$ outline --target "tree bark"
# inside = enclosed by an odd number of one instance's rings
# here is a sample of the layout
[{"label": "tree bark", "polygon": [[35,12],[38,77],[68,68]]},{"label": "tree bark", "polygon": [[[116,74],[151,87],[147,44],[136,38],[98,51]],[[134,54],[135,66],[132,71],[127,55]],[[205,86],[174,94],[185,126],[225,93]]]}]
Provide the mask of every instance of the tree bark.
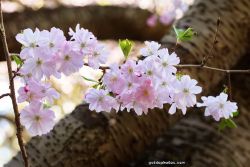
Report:
[{"label": "tree bark", "polygon": [[[250,108],[249,106],[250,102],[250,98],[249,94],[250,90],[250,77],[243,74],[232,75],[233,100],[239,102],[239,116],[234,119],[238,127],[234,129],[225,128],[222,132],[218,131],[218,123],[211,118],[204,118],[204,111],[195,111],[200,114],[195,113],[191,114],[187,117],[184,118],[163,135],[156,139],[156,141],[145,151],[143,155],[138,156],[137,160],[131,164],[135,167],[141,167],[151,161],[185,161],[186,165],[184,166],[200,167],[204,166],[223,167],[235,166],[236,167],[248,167],[250,158],[250,136],[249,132]],[[250,59],[249,54],[243,58],[241,62],[237,67],[243,69],[249,68]],[[215,95],[222,90],[215,91]]]},{"label": "tree bark", "polygon": [[[167,115],[167,105],[164,111],[157,109],[150,111],[148,115],[144,115],[140,117],[136,116],[132,113],[128,113],[124,111],[114,114],[89,112],[88,105],[83,104],[77,107],[72,114],[69,115],[58,123],[52,132],[45,136],[32,138],[27,145],[28,154],[30,158],[32,166],[37,167],[51,166],[55,167],[70,166],[106,167],[119,166],[128,162],[136,156],[144,151],[146,146],[153,142],[156,137],[161,135],[181,118],[179,114],[172,116]],[[200,63],[201,59],[209,53],[209,49],[212,44],[212,40],[216,26],[217,17],[220,16],[223,23],[219,32],[218,39],[219,43],[216,46],[215,51],[216,55],[209,64],[217,67],[231,69],[247,51],[248,36],[249,28],[247,22],[250,18],[250,0],[197,0],[190,10],[186,13],[185,17],[177,22],[177,27],[182,28],[188,25],[192,26],[199,34],[192,41],[181,44],[178,48],[177,52],[181,59],[182,63]],[[184,70],[198,80],[204,89],[202,93],[206,94],[214,88],[223,78],[224,74],[215,73],[214,71],[196,69]],[[172,47],[175,43],[175,36],[173,33],[162,39],[165,46]],[[10,167],[23,166],[19,154],[5,166]],[[239,19],[231,19],[236,17]]]},{"label": "tree bark", "polygon": [[[56,27],[60,28],[67,34],[70,27],[74,28],[78,22],[83,27],[88,29],[96,35],[100,39],[125,39],[125,38],[137,40],[158,40],[168,31],[168,27],[159,24],[155,27],[149,27],[145,24],[147,19],[151,14],[149,11],[138,8],[129,7],[107,6],[90,6],[69,8],[68,7],[61,6],[55,9],[48,9],[44,8],[38,11],[26,10],[20,13],[19,12],[11,13],[4,13],[7,41],[9,44],[9,48],[10,52],[19,52],[21,47],[15,39],[15,35],[25,28],[30,28],[35,29],[36,27],[40,29],[49,29],[52,27]],[[4,59],[0,55],[0,61]]]}]

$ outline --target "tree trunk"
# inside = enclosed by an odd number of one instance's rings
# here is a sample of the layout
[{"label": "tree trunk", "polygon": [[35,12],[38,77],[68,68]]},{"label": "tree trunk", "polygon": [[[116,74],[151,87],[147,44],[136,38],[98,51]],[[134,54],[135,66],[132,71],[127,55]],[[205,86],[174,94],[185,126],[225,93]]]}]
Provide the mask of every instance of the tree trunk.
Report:
[{"label": "tree trunk", "polygon": [[[144,40],[149,39],[154,40],[158,40],[168,31],[168,27],[162,25],[158,25],[152,28],[147,26],[146,23],[147,18],[152,14],[149,11],[137,8],[128,7],[108,6],[90,6],[70,8],[62,6],[55,9],[42,9],[37,11],[27,10],[20,13],[19,12],[11,13],[4,13],[7,40],[9,47],[10,52],[19,52],[21,47],[15,39],[15,35],[25,28],[30,28],[35,29],[36,27],[40,29],[49,29],[52,27],[56,27],[60,28],[67,34],[70,27],[74,28],[78,22],[83,27],[88,29],[96,35],[100,39],[125,39],[125,38],[137,40]],[[0,61],[4,59],[0,55]]]},{"label": "tree trunk", "polygon": [[[69,115],[58,123],[52,132],[45,136],[32,138],[27,145],[28,154],[33,167],[38,167],[51,166],[55,167],[70,166],[105,167],[120,166],[129,162],[137,155],[143,152],[148,145],[153,142],[156,137],[161,135],[181,118],[179,114],[170,117],[167,112],[167,107],[163,110],[151,110],[148,115],[144,115],[140,117],[136,116],[132,113],[122,112],[109,114],[105,113],[96,114],[98,113],[88,111],[88,105],[80,105]],[[178,54],[181,58],[182,63],[200,63],[201,58],[207,55],[212,44],[212,40],[216,26],[217,16],[221,17],[222,22],[218,37],[218,43],[215,50],[216,55],[209,64],[221,68],[232,68],[247,51],[248,35],[248,24],[246,23],[250,18],[250,0],[197,0],[190,10],[186,13],[185,17],[177,22],[177,27],[181,28],[190,25],[198,32],[198,36],[194,38],[191,42],[183,43],[177,50]],[[200,84],[204,89],[203,93],[206,94],[212,90],[224,77],[224,75],[212,71],[197,69],[190,69],[188,72],[201,83]],[[22,166],[20,153],[5,166],[10,167]],[[172,47],[175,43],[175,35],[171,34],[162,39],[166,46]]]}]

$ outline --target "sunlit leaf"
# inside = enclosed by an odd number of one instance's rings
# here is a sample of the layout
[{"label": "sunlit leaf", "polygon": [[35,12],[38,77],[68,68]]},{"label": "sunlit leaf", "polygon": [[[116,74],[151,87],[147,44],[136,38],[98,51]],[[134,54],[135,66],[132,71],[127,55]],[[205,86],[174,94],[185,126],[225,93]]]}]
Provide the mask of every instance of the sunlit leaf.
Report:
[{"label": "sunlit leaf", "polygon": [[99,82],[95,80],[82,76],[83,79],[87,81],[94,82],[99,84]]},{"label": "sunlit leaf", "polygon": [[133,42],[127,39],[123,40],[119,40],[119,45],[124,55],[125,59],[127,59],[131,51],[134,44]]},{"label": "sunlit leaf", "polygon": [[235,122],[231,119],[222,119],[222,120],[219,125],[219,131],[220,131],[226,128],[226,127],[231,128],[236,128],[237,126]]},{"label": "sunlit leaf", "polygon": [[15,55],[15,54],[11,56],[15,62],[18,66],[22,65],[23,63],[22,59],[17,55]]},{"label": "sunlit leaf", "polygon": [[191,27],[190,29],[190,27],[185,30],[183,29],[179,29],[174,26],[173,26],[176,36],[178,42],[191,40],[193,37],[195,33]]}]

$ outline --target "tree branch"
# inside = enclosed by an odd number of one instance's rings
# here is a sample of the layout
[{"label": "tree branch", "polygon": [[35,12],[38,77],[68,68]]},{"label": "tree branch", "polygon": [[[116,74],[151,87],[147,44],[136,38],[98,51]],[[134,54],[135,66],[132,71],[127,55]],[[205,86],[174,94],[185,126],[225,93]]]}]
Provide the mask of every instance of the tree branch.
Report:
[{"label": "tree branch", "polygon": [[11,61],[7,43],[6,38],[4,26],[3,20],[2,7],[2,1],[0,1],[0,35],[2,42],[4,54],[5,58],[7,62],[8,74],[10,86],[9,85],[10,91],[10,95],[14,112],[15,118],[15,122],[17,130],[16,137],[17,135],[18,142],[21,152],[25,166],[25,167],[29,167],[29,165],[26,151],[24,145],[22,137],[22,132],[20,120],[20,115],[18,109],[15,92],[15,87],[13,78]]},{"label": "tree branch", "polygon": [[217,19],[216,29],[213,41],[212,46],[208,55],[204,57],[201,63],[201,66],[205,66],[205,65],[209,59],[213,57],[213,52],[215,48],[215,45],[218,43],[217,38],[218,33],[220,24],[221,22],[220,18]]},{"label": "tree branch", "polygon": [[6,93],[1,95],[0,94],[0,99],[1,99],[7,96],[10,96],[10,93]]},{"label": "tree branch", "polygon": [[198,68],[211,70],[219,72],[230,73],[245,73],[249,74],[248,73],[250,74],[250,69],[244,70],[230,70],[218,68],[214,67],[206,66],[191,64],[183,64],[175,66],[178,68]]}]

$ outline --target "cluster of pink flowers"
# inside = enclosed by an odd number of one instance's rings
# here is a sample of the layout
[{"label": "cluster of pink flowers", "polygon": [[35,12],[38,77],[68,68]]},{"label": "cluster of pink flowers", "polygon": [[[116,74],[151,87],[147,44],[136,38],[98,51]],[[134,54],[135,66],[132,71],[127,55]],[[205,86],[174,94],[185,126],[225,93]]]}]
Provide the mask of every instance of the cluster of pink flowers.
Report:
[{"label": "cluster of pink flowers", "polygon": [[[172,0],[169,2],[163,2],[168,5],[163,10],[159,12],[155,11],[157,13],[152,14],[147,20],[147,26],[154,27],[157,23],[159,19],[159,22],[165,25],[169,25],[174,21],[177,16],[177,13],[180,12],[185,12],[188,8],[188,4],[182,0]],[[162,6],[160,3],[159,8],[162,8]],[[154,9],[157,9],[157,5],[156,8]]]},{"label": "cluster of pink flowers", "polygon": [[[205,116],[213,116],[217,121],[223,118],[227,119],[233,116],[233,112],[237,110],[237,104],[227,100],[227,94],[223,93],[216,97],[202,97],[203,103],[197,103],[196,95],[201,93],[202,89],[197,83],[196,79],[191,79],[189,75],[178,74],[176,67],[181,61],[175,52],[169,53],[168,48],[162,48],[159,43],[152,41],[145,41],[145,47],[140,50],[143,60],[137,60],[127,59],[122,65],[114,64],[110,65],[108,70],[104,73],[98,85],[87,92],[85,98],[90,110],[98,112],[104,111],[109,112],[112,110],[119,111],[125,110],[129,111],[133,110],[138,115],[147,114],[150,109],[157,108],[162,109],[165,104],[170,104],[169,114],[174,114],[178,108],[185,115],[188,107],[192,107],[196,105],[199,107],[205,106]],[[61,29],[53,28],[49,31],[45,30],[41,31],[37,29],[34,32],[30,29],[26,29],[21,33],[16,36],[17,41],[23,45],[20,56],[23,61],[20,71],[21,78],[24,84],[18,91],[18,102],[27,102],[28,104],[21,112],[21,122],[33,136],[38,135],[46,134],[53,128],[55,115],[48,107],[47,103],[53,104],[54,100],[59,98],[60,94],[56,91],[48,81],[52,77],[60,78],[62,74],[67,76],[78,71],[86,62],[91,68],[97,69],[106,62],[107,54],[104,45],[100,44],[92,33],[85,29],[81,28],[78,24],[75,30],[69,29],[70,40],[67,40]]]},{"label": "cluster of pink flowers", "polygon": [[206,107],[205,110],[205,116],[211,116],[217,121],[218,121],[222,118],[228,119],[231,117],[233,117],[233,113],[237,111],[238,108],[236,103],[228,101],[228,95],[222,92],[221,94],[215,97],[211,96],[205,97],[204,96],[201,98],[203,101],[203,103],[197,103],[197,107]]},{"label": "cluster of pink flowers", "polygon": [[171,107],[169,111],[170,114],[174,114],[177,109],[181,109],[183,114],[186,114],[187,107],[193,107],[196,103],[196,96],[194,96],[202,91],[201,87],[197,86],[197,81],[191,78],[187,75],[180,76],[176,75],[177,70],[174,66],[180,63],[180,60],[175,53],[169,54],[168,49],[164,48],[160,49],[161,44],[154,42],[145,42],[146,47],[141,49],[141,53],[145,58],[142,60],[137,61],[133,60],[128,60],[120,66],[116,64],[111,65],[110,70],[105,73],[103,77],[103,84],[102,89],[90,89],[86,96],[86,102],[90,104],[90,109],[98,112],[103,111],[110,111],[111,109],[120,110],[127,109],[128,111],[132,109],[139,115],[143,113],[147,113],[149,109],[158,108],[163,108],[163,104],[171,104]]},{"label": "cluster of pink flowers", "polygon": [[52,104],[55,99],[59,98],[59,93],[46,81],[52,77],[60,78],[62,74],[67,76],[78,71],[84,64],[84,60],[85,58],[89,66],[95,69],[98,69],[101,63],[105,63],[107,55],[104,45],[100,44],[92,33],[85,29],[80,28],[79,23],[76,27],[75,31],[71,29],[69,30],[70,40],[67,40],[62,30],[53,27],[50,31],[46,30],[41,31],[37,29],[34,32],[30,29],[26,29],[21,33],[17,34],[16,40],[22,44],[22,49],[20,53],[20,56],[24,63],[19,71],[22,77],[24,85],[18,91],[19,95],[18,100],[19,103],[23,102],[27,102],[30,104],[21,111],[21,122],[32,135],[41,135],[50,131],[54,125],[54,113],[42,104],[48,103],[48,102]]}]

